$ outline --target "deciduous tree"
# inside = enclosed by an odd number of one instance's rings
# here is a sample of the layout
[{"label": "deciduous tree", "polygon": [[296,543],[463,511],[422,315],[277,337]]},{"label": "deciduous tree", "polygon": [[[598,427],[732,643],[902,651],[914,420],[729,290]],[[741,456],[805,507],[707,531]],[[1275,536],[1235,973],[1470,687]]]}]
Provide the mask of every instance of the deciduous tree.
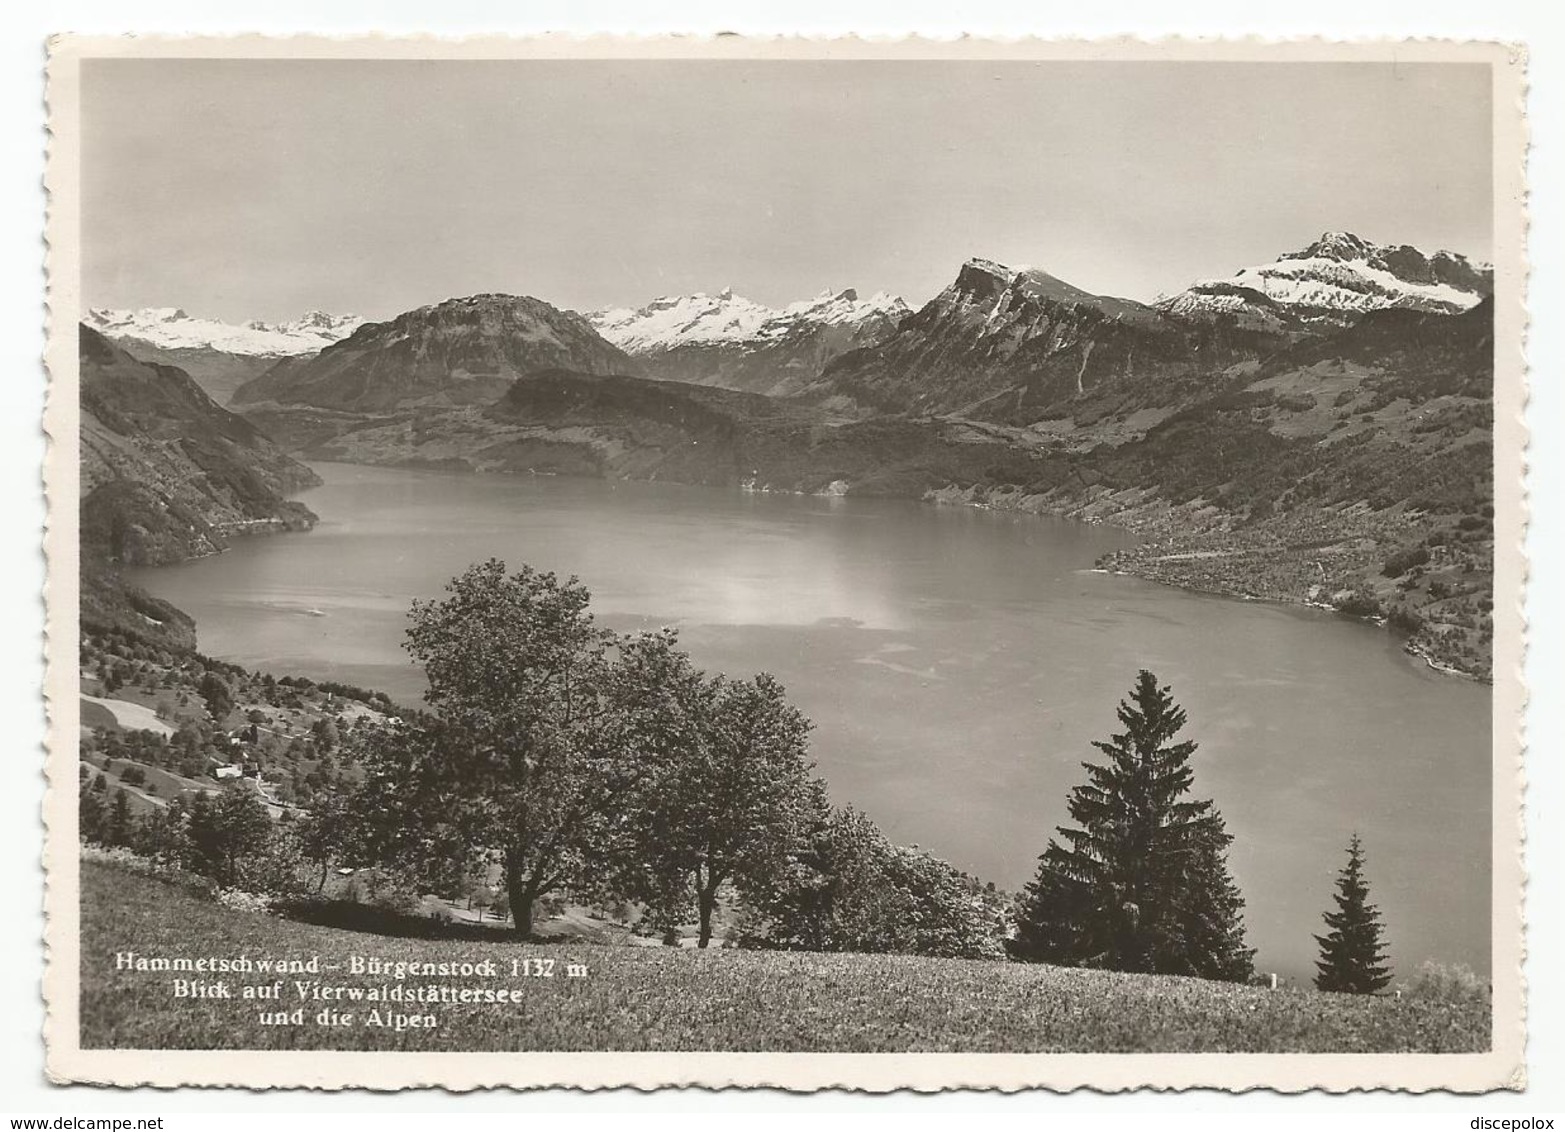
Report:
[{"label": "deciduous tree", "polygon": [[685,663],[674,678],[671,705],[678,714],[667,721],[669,748],[635,800],[631,867],[641,880],[631,893],[648,902],[657,925],[669,932],[693,904],[698,924],[697,947],[707,947],[722,885],[766,877],[786,868],[788,851],[798,846],[819,806],[819,789],[812,779],[808,747],[809,721],[787,701],[783,686],[766,673],[749,680],[705,679]]},{"label": "deciduous tree", "polygon": [[458,855],[491,856],[501,865],[516,933],[530,935],[537,899],[570,883],[592,883],[630,831],[622,813],[646,774],[664,757],[667,741],[654,724],[667,715],[668,675],[679,666],[671,632],[620,638],[596,625],[588,609],[590,594],[578,581],[523,567],[514,574],[492,559],[453,579],[443,600],[415,603],[407,636],[407,649],[426,669],[430,715],[383,732],[369,744],[361,809],[371,832],[365,846],[385,856],[428,863]]},{"label": "deciduous tree", "polygon": [[228,683],[215,673],[209,671],[202,676],[197,689],[205,702],[214,722],[220,727],[235,704]]},{"label": "deciduous tree", "polygon": [[308,815],[300,822],[297,832],[301,856],[317,867],[316,892],[323,892],[331,865],[350,856],[352,849],[352,838],[359,824],[351,810],[350,795],[339,792],[323,792],[312,804]]},{"label": "deciduous tree", "polygon": [[1001,958],[1004,954],[997,926],[976,886],[949,864],[922,850],[894,845],[867,816],[849,807],[828,811],[823,807],[788,869],[755,878],[745,891],[747,923],[741,939],[748,946],[802,950],[916,954],[960,958]]},{"label": "deciduous tree", "polygon": [[226,885],[234,884],[239,878],[241,864],[245,859],[265,852],[272,834],[272,823],[264,804],[249,786],[237,783],[225,787],[213,802],[203,793],[196,793],[191,799],[186,828],[194,869]]}]

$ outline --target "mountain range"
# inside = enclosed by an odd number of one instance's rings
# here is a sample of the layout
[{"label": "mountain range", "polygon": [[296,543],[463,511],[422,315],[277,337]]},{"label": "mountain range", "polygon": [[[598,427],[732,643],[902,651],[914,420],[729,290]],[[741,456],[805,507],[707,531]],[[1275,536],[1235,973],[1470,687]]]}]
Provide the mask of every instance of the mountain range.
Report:
[{"label": "mountain range", "polygon": [[256,320],[236,325],[209,318],[193,317],[180,308],[145,308],[137,310],[89,309],[85,324],[116,343],[138,360],[178,366],[186,371],[218,404],[225,404],[238,386],[266,371],[281,358],[312,354],[348,335],[364,321],[360,317],[311,311],[292,321],[272,323]]},{"label": "mountain range", "polygon": [[530,297],[484,294],[452,299],[405,313],[387,322],[363,324],[353,334],[311,356],[283,360],[234,392],[234,405],[273,401],[324,408],[375,411],[416,404],[446,406],[494,401],[517,379],[534,370],[563,365],[591,373],[612,373],[636,368],[630,357],[600,337],[585,317]]},{"label": "mountain range", "polygon": [[1294,338],[1349,325],[1373,311],[1396,309],[1449,314],[1471,309],[1492,292],[1492,270],[1445,251],[1427,257],[1412,248],[1377,246],[1350,234],[1326,233],[1319,240],[1264,267],[1242,269],[1229,280],[1205,282],[1151,304],[1086,292],[1035,268],[1014,268],[983,259],[968,260],[948,287],[881,341],[833,360],[803,393],[843,410],[948,414],[1020,425],[1069,415],[1077,422],[1176,404],[1182,391],[1198,396],[1213,372],[1267,355]]},{"label": "mountain range", "polygon": [[[846,288],[774,309],[725,291],[659,298],[644,306],[595,310],[581,316],[618,354],[604,350],[585,362],[573,355],[588,346],[572,314],[540,301],[477,295],[406,313],[389,323],[391,336],[441,321],[441,341],[401,342],[387,370],[420,370],[433,398],[488,399],[501,382],[531,369],[563,366],[589,372],[617,372],[806,399],[857,416],[906,411],[960,414],[1019,423],[1112,378],[1176,379],[1256,349],[1255,337],[1294,336],[1347,325],[1376,309],[1455,313],[1472,308],[1493,290],[1492,269],[1455,253],[1373,243],[1350,233],[1328,232],[1302,249],[1145,303],[1082,291],[1040,270],[973,258],[949,286],[914,313],[902,299],[882,292],[866,300]],[[288,323],[231,325],[168,307],[134,311],[92,309],[86,322],[142,360],[179,365],[222,404],[242,385],[275,369],[272,379],[247,391],[245,402],[269,400],[275,388],[316,381],[312,375],[331,368],[325,387],[368,381],[349,355],[378,354],[387,335],[314,363],[315,354],[354,335],[363,318],[314,312]],[[294,399],[341,409],[364,403],[364,389],[353,389]],[[405,398],[402,389],[378,398],[382,409]],[[502,337],[518,344],[491,352]]]},{"label": "mountain range", "polygon": [[777,310],[735,295],[730,288],[717,293],[660,298],[641,308],[619,308],[590,312],[587,317],[603,337],[636,358],[648,376],[773,395],[795,394],[818,375],[829,361],[850,350],[875,344],[892,334],[909,309],[901,298],[882,292],[862,301],[855,290],[828,291]]},{"label": "mountain range", "polygon": [[1492,271],[1454,254],[1380,245],[1330,232],[1303,249],[1150,303],[1090,293],[1042,270],[969,259],[946,288],[914,312],[895,297],[838,291],[774,310],[724,292],[655,300],[647,306],[574,314],[534,297],[483,295],[448,300],[358,328],[312,355],[283,358],[235,391],[232,404],[294,456],[413,467],[667,480],[768,490],[890,495],[1016,508],[1112,522],[1141,532],[1145,541],[1106,565],[1196,589],[1344,606],[1393,618],[1432,662],[1481,675],[1486,669],[1490,610],[1482,607],[1492,563]]}]

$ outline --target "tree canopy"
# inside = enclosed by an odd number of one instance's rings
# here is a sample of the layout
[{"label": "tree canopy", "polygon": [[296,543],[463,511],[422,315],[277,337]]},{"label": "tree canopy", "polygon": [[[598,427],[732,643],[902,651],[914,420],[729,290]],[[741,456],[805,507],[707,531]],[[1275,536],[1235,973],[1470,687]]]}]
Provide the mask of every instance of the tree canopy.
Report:
[{"label": "tree canopy", "polygon": [[850,807],[828,810],[823,805],[802,847],[787,868],[764,876],[746,892],[749,919],[742,941],[748,945],[796,950],[907,953],[960,958],[1004,958],[999,917],[981,886],[944,861],[922,850],[894,845],[866,815]]}]

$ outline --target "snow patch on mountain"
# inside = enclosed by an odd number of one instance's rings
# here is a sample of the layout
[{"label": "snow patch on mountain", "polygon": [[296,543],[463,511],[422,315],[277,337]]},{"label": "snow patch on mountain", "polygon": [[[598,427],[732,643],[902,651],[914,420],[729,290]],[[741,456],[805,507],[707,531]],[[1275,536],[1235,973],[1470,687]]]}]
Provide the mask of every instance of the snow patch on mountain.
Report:
[{"label": "snow patch on mountain", "polygon": [[348,336],[364,322],[360,316],[311,311],[292,321],[273,323],[254,320],[241,325],[192,316],[180,308],[146,308],[135,310],[90,308],[84,323],[105,336],[142,342],[165,350],[208,349],[236,355],[263,357],[282,357],[312,354]]},{"label": "snow patch on mountain", "polygon": [[713,295],[702,293],[657,299],[642,308],[618,308],[589,312],[586,317],[606,340],[632,354],[656,353],[686,346],[763,347],[784,341],[801,331],[826,326],[855,326],[877,318],[897,320],[910,312],[901,298],[881,292],[863,301],[854,290],[824,291],[812,298],[775,309],[734,294],[730,288]]},{"label": "snow patch on mountain", "polygon": [[1343,262],[1319,257],[1285,260],[1264,267],[1242,269],[1228,282],[1257,291],[1278,303],[1360,311],[1388,306],[1423,306],[1446,307],[1454,311],[1469,309],[1480,301],[1482,296],[1441,283],[1418,283],[1402,280],[1392,273],[1361,262]]},{"label": "snow patch on mountain", "polygon": [[1478,305],[1492,290],[1492,267],[1444,250],[1428,255],[1408,245],[1377,245],[1351,233],[1328,232],[1304,250],[1284,254],[1274,263],[1242,268],[1227,278],[1203,280],[1176,294],[1160,296],[1153,304],[1168,313],[1191,315],[1232,314],[1265,324],[1280,324],[1292,317],[1308,322],[1355,316],[1375,309],[1400,308],[1439,313],[1459,313]]},{"label": "snow patch on mountain", "polygon": [[746,341],[754,338],[768,319],[775,317],[777,311],[733,294],[730,289],[715,294],[697,293],[691,295],[659,297],[640,309],[626,307],[590,312],[586,316],[604,338],[628,352],[638,353],[690,344],[707,345]]},{"label": "snow patch on mountain", "polygon": [[968,259],[963,266],[990,275],[1002,281],[1008,281],[1019,275],[1034,274],[1038,270],[1029,264],[1008,265],[983,257],[974,256]]}]

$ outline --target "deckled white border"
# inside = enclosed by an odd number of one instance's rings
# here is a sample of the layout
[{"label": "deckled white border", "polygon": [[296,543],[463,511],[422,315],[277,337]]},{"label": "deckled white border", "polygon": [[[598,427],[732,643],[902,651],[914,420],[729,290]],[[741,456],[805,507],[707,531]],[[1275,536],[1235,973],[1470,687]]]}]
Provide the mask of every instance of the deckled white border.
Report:
[{"label": "deckled white border", "polygon": [[[46,536],[50,787],[45,801],[47,1070],[52,1080],[118,1084],[389,1089],[428,1085],[460,1090],[498,1086],[583,1088],[689,1086],[932,1091],[960,1087],[1001,1089],[1270,1088],[1286,1092],[1375,1088],[1475,1092],[1523,1085],[1521,774],[1523,532],[1525,204],[1524,50],[1511,45],[1420,40],[1347,43],[1115,39],[1100,41],[635,37],[557,35],[528,38],[123,37],[57,38],[50,43],[49,265],[51,322],[47,361],[52,380],[44,421],[50,444],[44,479],[51,505]],[[80,1049],[77,1005],[79,908],[75,762],[78,727],[78,457],[76,326],[80,316],[79,63],[105,57],[164,58],[500,59],[788,59],[1322,61],[1490,62],[1494,69],[1496,363],[1493,948],[1495,999],[1494,1050],[1472,1055],[1030,1054],[429,1053],[298,1051],[113,1051]]]}]

